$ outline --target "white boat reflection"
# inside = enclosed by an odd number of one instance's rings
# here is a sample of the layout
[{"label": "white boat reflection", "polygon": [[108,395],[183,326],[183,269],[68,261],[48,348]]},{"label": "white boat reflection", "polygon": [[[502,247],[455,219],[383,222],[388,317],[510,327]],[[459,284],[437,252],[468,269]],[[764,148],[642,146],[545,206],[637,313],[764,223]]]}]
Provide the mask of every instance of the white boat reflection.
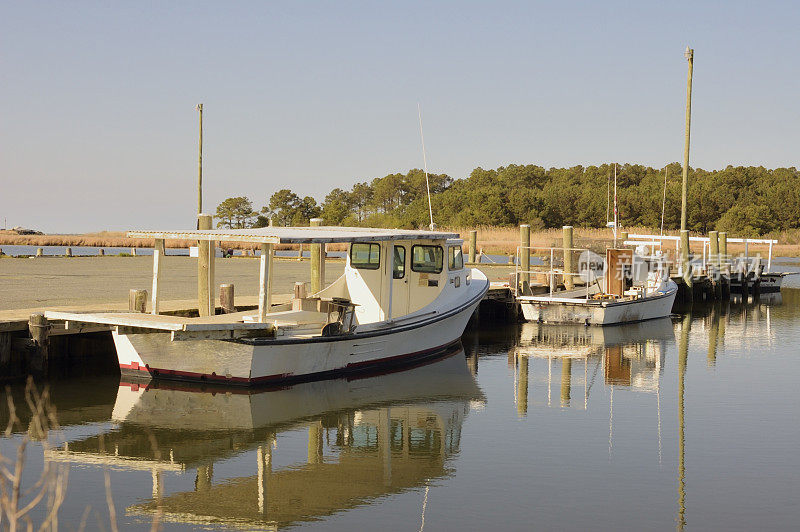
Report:
[{"label": "white boat reflection", "polygon": [[[363,378],[311,382],[281,389],[239,392],[190,389],[159,384],[143,387],[121,383],[112,418],[119,424],[106,434],[71,442],[47,454],[50,459],[95,464],[127,469],[150,470],[153,474],[152,500],[128,507],[128,514],[160,515],[162,519],[191,523],[220,523],[227,527],[272,528],[320,518],[404,490],[425,487],[430,480],[451,474],[450,457],[459,450],[462,424],[471,408],[486,401],[468,368],[463,349],[459,346],[436,361],[404,371]],[[213,476],[214,463],[239,454],[253,455],[252,475],[215,480]],[[168,493],[164,486],[163,471],[181,472],[196,469],[195,491]],[[272,464],[285,462],[280,453],[285,448],[290,457],[297,430],[308,430],[307,460],[277,467]]]},{"label": "white boat reflection", "polygon": [[[546,377],[541,384],[546,385],[546,406],[577,406],[573,398],[573,387],[583,388],[583,409],[587,408],[591,389],[602,365],[604,384],[625,386],[637,391],[656,392],[665,361],[666,346],[675,341],[673,325],[670,318],[661,318],[642,323],[603,328],[587,327],[580,325],[553,325],[533,323],[522,323],[519,343],[509,351],[509,364],[515,368],[515,397],[519,415],[524,415],[527,411],[529,399],[529,381],[538,387],[537,369],[542,369],[535,360],[540,360],[546,371]],[[560,363],[559,397],[557,404],[553,397],[553,367]]]}]

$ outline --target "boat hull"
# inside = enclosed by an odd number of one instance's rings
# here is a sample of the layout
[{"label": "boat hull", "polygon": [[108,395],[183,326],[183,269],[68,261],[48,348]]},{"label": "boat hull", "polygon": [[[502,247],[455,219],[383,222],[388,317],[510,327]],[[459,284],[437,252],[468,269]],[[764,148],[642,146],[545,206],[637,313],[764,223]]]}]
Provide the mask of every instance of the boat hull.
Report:
[{"label": "boat hull", "polygon": [[609,325],[638,322],[669,316],[678,290],[674,289],[665,294],[636,300],[617,302],[609,302],[604,304],[573,302],[561,302],[554,298],[546,301],[539,299],[520,301],[520,306],[525,320],[546,323],[578,323],[588,325]]},{"label": "boat hull", "polygon": [[360,333],[329,337],[220,340],[206,339],[174,341],[169,333],[125,334],[113,333],[121,370],[126,376],[148,379],[175,379],[243,385],[254,385],[308,381],[404,365],[439,356],[459,340],[470,318],[488,289],[488,279],[473,279],[469,296],[458,306],[446,311],[431,313],[425,318],[401,320]]}]

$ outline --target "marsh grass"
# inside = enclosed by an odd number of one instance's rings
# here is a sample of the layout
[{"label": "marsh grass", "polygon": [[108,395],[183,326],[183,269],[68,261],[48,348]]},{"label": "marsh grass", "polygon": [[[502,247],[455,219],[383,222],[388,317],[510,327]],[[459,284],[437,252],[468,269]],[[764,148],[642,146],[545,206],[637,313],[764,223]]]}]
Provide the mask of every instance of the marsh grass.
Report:
[{"label": "marsh grass", "polygon": [[[0,245],[59,246],[85,247],[150,248],[154,245],[152,239],[128,238],[124,232],[103,231],[79,235],[18,235],[0,231]],[[476,227],[442,227],[443,230],[459,233],[465,241],[465,248],[471,230],[478,230],[478,248],[489,254],[514,254],[519,243],[519,227],[483,226]],[[595,249],[604,248],[612,242],[612,231],[607,228],[588,228],[574,227],[574,246]],[[774,254],[782,256],[800,256],[800,229],[791,229],[768,234],[761,238],[777,239],[780,243],[774,247]],[[562,228],[535,230],[531,230],[531,245],[537,247],[561,247]],[[254,251],[259,248],[258,244],[222,242],[218,246],[225,249],[250,250]],[[167,240],[166,244],[168,248],[183,249],[196,245],[196,241],[186,240]],[[632,233],[658,234],[661,229],[642,227],[625,227],[620,230]],[[767,245],[749,244],[749,251],[766,254]],[[327,244],[327,251],[346,251],[346,244]],[[744,245],[729,243],[729,253],[740,253],[744,251]],[[276,250],[298,250],[298,245],[275,245]],[[679,235],[679,231],[671,230],[664,233],[673,236]],[[691,235],[698,236],[699,232]]]}]

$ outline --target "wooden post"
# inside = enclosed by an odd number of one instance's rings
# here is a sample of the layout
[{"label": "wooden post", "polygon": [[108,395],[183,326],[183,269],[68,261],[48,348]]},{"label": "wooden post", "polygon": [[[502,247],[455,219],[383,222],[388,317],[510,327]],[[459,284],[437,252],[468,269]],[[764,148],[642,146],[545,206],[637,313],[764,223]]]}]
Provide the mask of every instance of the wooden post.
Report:
[{"label": "wooden post", "polygon": [[[215,282],[214,278],[215,274],[215,243],[207,240],[199,240],[198,245],[198,313],[202,317],[215,315]],[[201,230],[210,230],[212,227],[212,216],[207,214],[200,214],[198,217],[198,228]]]},{"label": "wooden post", "polygon": [[294,299],[303,299],[307,297],[306,285],[307,284],[301,281],[297,281],[294,285],[294,289],[293,293]]},{"label": "wooden post", "polygon": [[684,157],[682,172],[682,188],[681,211],[681,224],[680,228],[682,232],[687,229],[687,206],[688,184],[689,157],[690,143],[691,107],[692,83],[693,67],[693,54],[694,50],[687,47],[685,51],[685,56],[688,62],[687,87],[685,125],[685,134]]},{"label": "wooden post", "polygon": [[718,231],[709,231],[709,257],[708,272],[712,279],[714,291],[714,296],[716,300],[721,299],[722,295],[721,269],[719,247]]},{"label": "wooden post", "polygon": [[623,232],[620,232],[620,244],[621,246],[625,246],[624,242],[627,240],[628,240],[628,232]]},{"label": "wooden post", "polygon": [[41,257],[44,255],[43,252],[43,248],[39,247],[41,248],[37,248],[36,255],[36,257]]},{"label": "wooden post", "polygon": [[46,374],[49,368],[49,354],[48,350],[49,344],[48,340],[49,330],[49,324],[43,313],[35,313],[30,315],[29,320],[29,332],[37,351],[36,357],[31,362],[31,369],[35,372]]},{"label": "wooden post", "polygon": [[563,226],[562,233],[564,260],[564,281],[565,289],[570,290],[574,288],[574,277],[570,274],[575,272],[573,261],[573,226]]},{"label": "wooden post", "polygon": [[131,312],[146,313],[147,292],[146,290],[138,289],[131,289],[129,292],[129,311]]},{"label": "wooden post", "polygon": [[261,244],[260,268],[259,301],[258,318],[261,323],[266,322],[266,316],[270,311],[271,307],[272,285],[272,278],[273,244]]},{"label": "wooden post", "polygon": [[301,243],[298,247],[298,252],[297,261],[302,261],[303,255],[303,246]]},{"label": "wooden post", "polygon": [[71,247],[67,247],[65,251],[65,256],[68,257],[72,257],[73,255]]},{"label": "wooden post", "polygon": [[[196,106],[196,109],[199,113],[199,140],[198,163],[197,201],[197,211],[198,217],[202,212],[202,159],[203,137],[203,104],[201,103]],[[198,229],[202,229],[199,224],[198,222]]]},{"label": "wooden post", "polygon": [[530,294],[530,225],[526,224],[522,224],[520,227],[520,247],[519,254],[520,265],[519,269],[522,272],[520,276],[521,288],[521,294],[526,295]]},{"label": "wooden post", "polygon": [[165,248],[164,239],[155,239],[153,251],[153,276],[152,287],[151,310],[152,314],[157,315],[160,310],[160,277],[165,254]]},{"label": "wooden post", "polygon": [[[324,288],[324,269],[322,255],[322,248],[323,244],[313,243],[310,246],[311,261],[311,293],[315,294]],[[319,227],[323,221],[322,218],[312,218],[310,221],[310,227]]]},{"label": "wooden post", "polygon": [[137,256],[137,253],[136,248],[131,248],[131,256]]},{"label": "wooden post", "polygon": [[718,239],[719,237],[719,251],[721,255],[721,259],[727,262],[728,258],[727,243],[727,232],[719,232]]},{"label": "wooden post", "polygon": [[221,284],[219,288],[220,305],[222,312],[226,314],[235,313],[236,311],[234,300],[234,284]]},{"label": "wooden post", "polygon": [[99,248],[98,251],[98,255],[100,256],[104,256],[105,254],[104,250],[103,248]]},{"label": "wooden post", "polygon": [[468,251],[469,255],[468,259],[470,263],[476,263],[477,235],[477,230],[471,230],[469,236],[469,246]]},{"label": "wooden post", "polygon": [[681,272],[690,295],[691,297],[692,281],[692,274],[690,262],[689,235],[689,230],[680,230],[681,242]]}]

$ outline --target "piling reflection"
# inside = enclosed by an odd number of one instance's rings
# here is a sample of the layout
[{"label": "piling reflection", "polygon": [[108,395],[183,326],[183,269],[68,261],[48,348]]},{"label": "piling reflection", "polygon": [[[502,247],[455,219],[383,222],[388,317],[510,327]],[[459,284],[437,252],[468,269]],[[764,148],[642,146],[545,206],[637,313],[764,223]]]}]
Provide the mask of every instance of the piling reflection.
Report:
[{"label": "piling reflection", "polygon": [[[216,391],[120,383],[111,418],[118,424],[112,431],[67,443],[47,456],[52,460],[108,465],[129,470],[150,470],[153,477],[152,493],[141,494],[147,501],[127,507],[129,514],[152,514],[158,511],[165,519],[190,523],[214,522],[236,527],[275,528],[324,517],[405,490],[425,487],[430,480],[452,474],[451,458],[459,449],[462,425],[470,409],[486,401],[468,367],[464,351],[460,347],[439,360],[411,369],[367,378],[313,382],[278,390],[232,393],[230,389]],[[252,474],[215,480],[214,464],[243,453],[253,460]],[[195,471],[194,491],[168,493],[163,477],[165,472],[182,472]],[[292,445],[298,431],[307,432],[307,460],[276,467],[277,463],[297,454]]]},{"label": "piling reflection", "polygon": [[[546,368],[545,386],[534,390],[534,402],[539,402],[542,394],[546,395],[546,406],[575,407],[587,408],[591,390],[600,373],[605,384],[624,386],[635,390],[653,392],[658,390],[660,374],[663,370],[667,345],[674,342],[674,332],[671,319],[665,318],[641,324],[603,328],[578,325],[553,325],[528,322],[521,325],[518,343],[509,350],[509,362],[515,369],[515,396],[518,414],[523,417],[528,410],[529,392],[529,383],[532,379],[538,385],[539,378],[531,378],[532,365],[542,374]],[[575,402],[576,388],[582,388],[582,401]],[[555,385],[559,388],[559,397],[555,402],[553,396]],[[559,382],[554,384],[554,374],[560,374]]]}]

